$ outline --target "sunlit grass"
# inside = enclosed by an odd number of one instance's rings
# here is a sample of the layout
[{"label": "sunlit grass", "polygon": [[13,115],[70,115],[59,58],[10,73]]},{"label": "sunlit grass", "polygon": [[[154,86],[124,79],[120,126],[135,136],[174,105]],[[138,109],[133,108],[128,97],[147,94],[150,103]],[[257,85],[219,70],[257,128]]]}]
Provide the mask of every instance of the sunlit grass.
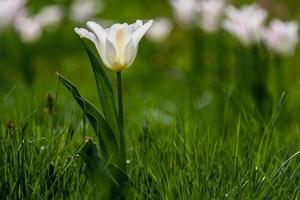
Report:
[{"label": "sunlit grass", "polygon": [[[162,17],[168,19],[172,28],[167,30],[165,38],[154,42],[149,38],[141,40],[139,52],[132,67],[122,72],[125,134],[126,142],[126,160],[121,160],[127,176],[124,187],[117,186],[110,193],[119,196],[122,192],[127,199],[233,199],[300,199],[300,134],[299,129],[300,93],[299,49],[295,37],[289,50],[295,50],[294,54],[287,56],[282,50],[276,49],[276,42],[269,46],[264,42],[253,41],[249,43],[237,38],[240,33],[219,27],[205,27],[210,29],[206,30],[203,24],[199,27],[177,16],[173,7],[163,1],[143,0],[145,1],[107,1],[103,8],[94,18],[114,19],[119,22],[133,22],[137,18],[158,19]],[[80,22],[75,22],[66,14],[59,28],[55,31],[43,30],[43,34],[32,43],[22,39],[20,30],[12,27],[0,32],[0,199],[100,199],[98,195],[103,196],[103,188],[109,185],[101,179],[97,170],[89,174],[85,172],[92,171],[86,158],[91,149],[103,150],[99,144],[98,132],[86,117],[99,111],[105,114],[104,121],[110,120],[111,126],[117,129],[117,125],[112,123],[115,117],[111,102],[117,100],[116,91],[117,87],[115,74],[104,68],[115,94],[106,99],[102,97],[105,83],[95,83],[93,69],[78,37],[73,31],[74,27],[83,27],[87,20],[92,20],[92,15]],[[272,20],[279,18],[286,22],[300,19],[298,2],[291,0],[267,4],[267,1],[260,1],[269,14],[264,27],[270,26]],[[46,2],[38,1],[31,1],[27,5],[29,10],[28,17],[37,15]],[[115,145],[108,145],[109,155],[93,154],[94,158],[98,156],[109,166],[112,153],[115,149]],[[65,0],[61,5],[67,13],[72,2]],[[238,9],[247,2],[242,0],[231,2]],[[88,110],[90,103],[98,110]],[[103,82],[107,76],[98,75]],[[55,72],[61,73],[60,82]]]},{"label": "sunlit grass", "polygon": [[[136,199],[158,198],[167,199],[260,199],[264,198],[277,199],[297,199],[299,196],[298,143],[299,130],[282,128],[280,121],[286,119],[285,110],[288,99],[276,102],[283,108],[273,110],[274,118],[261,119],[258,109],[249,107],[236,110],[233,101],[227,99],[237,98],[233,96],[221,95],[217,100],[214,93],[209,93],[201,97],[198,104],[185,98],[188,94],[185,87],[176,89],[183,94],[179,104],[171,98],[166,102],[154,101],[152,91],[144,91],[143,97],[148,99],[141,102],[141,97],[135,96],[125,99],[129,108],[125,112],[127,116],[128,173],[131,179],[132,192]],[[22,105],[26,98],[13,98],[23,92],[17,87],[2,101],[1,110],[4,114],[2,119],[1,136],[1,156],[2,160],[1,171],[1,193],[8,199],[43,199],[47,198],[64,199],[90,199],[92,195],[92,186],[83,173],[84,163],[75,155],[84,142],[84,136],[93,136],[92,130],[83,118],[75,103],[64,103],[72,98],[66,96],[60,87],[55,108],[55,115],[50,115],[43,110],[47,100],[40,99],[39,106]],[[136,114],[131,108],[139,108],[145,112]],[[18,110],[23,110],[22,116]],[[9,125],[7,120],[13,120]],[[210,99],[207,95],[213,95]]]}]

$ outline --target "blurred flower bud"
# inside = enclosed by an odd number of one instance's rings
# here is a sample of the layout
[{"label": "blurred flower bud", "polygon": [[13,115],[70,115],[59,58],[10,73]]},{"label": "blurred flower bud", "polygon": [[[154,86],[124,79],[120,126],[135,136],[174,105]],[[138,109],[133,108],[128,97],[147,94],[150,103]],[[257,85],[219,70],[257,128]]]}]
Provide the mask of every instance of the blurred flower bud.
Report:
[{"label": "blurred flower bud", "polygon": [[166,39],[169,34],[173,28],[173,25],[170,19],[166,18],[159,18],[155,20],[152,26],[149,30],[146,35],[148,39],[149,39],[155,42],[160,42]]},{"label": "blurred flower bud", "polygon": [[257,4],[254,4],[250,5],[244,6],[240,9],[238,9],[232,6],[228,6],[225,10],[225,14],[227,18],[227,19],[224,20],[223,24],[223,28],[227,31],[235,36],[246,46],[259,43],[261,40],[261,35],[260,33],[263,28],[263,26],[267,17],[267,12],[259,6]]},{"label": "blurred flower bud", "polygon": [[63,19],[64,15],[62,7],[61,7],[57,5],[52,5],[44,7],[36,16],[36,19],[40,22],[41,26],[46,27],[54,27],[58,25],[61,21]]},{"label": "blurred flower bud", "polygon": [[19,13],[24,7],[25,1],[23,0],[0,0],[0,31],[8,26],[13,25],[14,22]]},{"label": "blurred flower bud", "polygon": [[200,21],[200,26],[203,30],[208,32],[211,33],[218,31],[218,30],[220,27],[221,18],[224,10],[225,4],[224,0],[202,0],[201,2],[200,0],[198,7],[197,6],[198,14],[199,12],[201,18]]},{"label": "blurred flower bud", "polygon": [[101,1],[93,0],[77,0],[71,5],[70,18],[71,20],[75,22],[84,22],[93,17],[103,10],[104,7],[102,2]]},{"label": "blurred flower bud", "polygon": [[195,21],[196,21],[197,15],[197,9],[198,1],[196,0],[170,0],[170,3],[173,9],[173,11],[174,15],[181,25],[185,27],[189,27],[193,26]]},{"label": "blurred flower bud", "polygon": [[298,26],[297,22],[293,21],[287,22],[286,23],[281,21],[277,19],[276,19],[272,21],[271,22],[268,28],[267,28],[262,31],[262,36],[265,43],[269,49],[273,50],[276,54],[285,55],[290,55],[294,53],[294,50],[299,40],[298,33]]},{"label": "blurred flower bud", "polygon": [[25,13],[20,16],[17,19],[15,23],[15,27],[16,31],[20,34],[21,39],[26,43],[31,43],[36,41],[41,37],[42,33],[42,27],[40,23],[35,17],[31,17],[27,16],[27,13]]}]

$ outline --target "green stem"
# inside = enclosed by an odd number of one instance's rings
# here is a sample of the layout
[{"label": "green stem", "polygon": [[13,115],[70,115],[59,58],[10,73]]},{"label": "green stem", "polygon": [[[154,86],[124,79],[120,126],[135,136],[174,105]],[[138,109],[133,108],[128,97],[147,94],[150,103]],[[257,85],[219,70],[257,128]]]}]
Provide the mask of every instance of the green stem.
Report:
[{"label": "green stem", "polygon": [[122,89],[122,85],[121,72],[116,72],[117,79],[118,95],[118,110],[119,114],[120,132],[120,147],[122,163],[124,168],[123,168],[126,172],[126,147],[125,142],[124,129],[123,112],[123,104]]},{"label": "green stem", "polygon": [[275,55],[275,65],[276,65],[275,67],[277,79],[276,81],[277,83],[276,88],[277,86],[276,90],[277,88],[276,94],[277,92],[276,97],[279,98],[281,96],[285,89],[284,76],[282,65],[282,60],[280,56],[279,55]]}]

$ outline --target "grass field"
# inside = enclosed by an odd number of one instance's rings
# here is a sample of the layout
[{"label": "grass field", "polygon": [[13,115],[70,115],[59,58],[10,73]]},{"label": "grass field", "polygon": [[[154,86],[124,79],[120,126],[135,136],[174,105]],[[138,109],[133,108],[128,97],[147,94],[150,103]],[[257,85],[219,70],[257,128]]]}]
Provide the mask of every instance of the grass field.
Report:
[{"label": "grass field", "polygon": [[[236,38],[222,29],[211,35],[198,28],[185,29],[176,23],[166,41],[155,43],[145,38],[141,41],[137,58],[131,67],[122,73],[124,106],[124,127],[126,142],[128,184],[126,188],[126,199],[262,199],[295,200],[300,199],[300,136],[299,126],[300,99],[300,51],[297,46],[293,56],[279,57],[261,46],[244,47]],[[62,26],[54,32],[46,32],[38,41],[29,44],[22,42],[13,28],[0,33],[0,199],[96,199],[95,194],[99,192],[97,186],[86,175],[86,164],[78,154],[90,138],[98,146],[98,140],[90,123],[70,93],[57,78],[57,71],[77,86],[83,96],[95,105],[100,107],[92,68],[82,42],[73,30],[75,26],[86,26],[68,22],[66,18]],[[167,2],[156,1],[155,6],[151,0],[141,1],[132,1],[124,8],[126,3],[119,1],[106,2],[105,9],[98,17],[120,21],[134,22],[136,18],[155,18],[160,15],[172,18],[172,12]],[[260,1],[269,8],[270,18],[282,18],[286,20],[300,20],[300,3],[292,0],[280,2]],[[117,89],[115,74],[111,70],[106,71],[116,95]],[[27,6],[33,10],[38,10],[42,4],[37,1],[28,1]],[[254,1],[238,1],[233,4],[240,5]],[[71,1],[61,1],[65,5],[69,5]],[[250,69],[249,73],[242,70]]]}]

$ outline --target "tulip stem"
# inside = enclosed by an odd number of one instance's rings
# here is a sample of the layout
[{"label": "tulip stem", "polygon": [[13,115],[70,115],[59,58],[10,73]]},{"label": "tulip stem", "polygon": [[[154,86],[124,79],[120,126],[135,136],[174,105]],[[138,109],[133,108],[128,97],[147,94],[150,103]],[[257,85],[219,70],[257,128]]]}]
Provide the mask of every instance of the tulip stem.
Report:
[{"label": "tulip stem", "polygon": [[116,72],[117,77],[118,93],[118,105],[119,117],[120,123],[123,129],[123,104],[122,89],[122,85],[121,72]]},{"label": "tulip stem", "polygon": [[123,112],[123,104],[122,89],[122,85],[121,72],[116,72],[117,79],[118,95],[118,106],[120,129],[120,149],[122,157],[122,159],[124,166],[125,171],[126,169],[126,147],[125,142],[124,129]]}]

